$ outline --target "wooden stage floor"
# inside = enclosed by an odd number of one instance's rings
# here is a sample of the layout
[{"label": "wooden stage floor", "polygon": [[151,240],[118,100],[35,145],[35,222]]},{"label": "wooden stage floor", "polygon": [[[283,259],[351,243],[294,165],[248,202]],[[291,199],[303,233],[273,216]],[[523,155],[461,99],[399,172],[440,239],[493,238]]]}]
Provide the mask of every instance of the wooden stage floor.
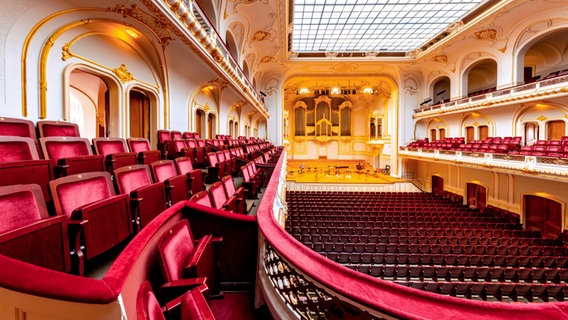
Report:
[{"label": "wooden stage floor", "polygon": [[[294,181],[298,183],[342,183],[365,184],[391,184],[397,182],[405,181],[404,180],[392,177],[375,171],[371,165],[362,161],[352,160],[287,160],[287,181]],[[362,169],[358,170],[356,165],[361,165]]]}]

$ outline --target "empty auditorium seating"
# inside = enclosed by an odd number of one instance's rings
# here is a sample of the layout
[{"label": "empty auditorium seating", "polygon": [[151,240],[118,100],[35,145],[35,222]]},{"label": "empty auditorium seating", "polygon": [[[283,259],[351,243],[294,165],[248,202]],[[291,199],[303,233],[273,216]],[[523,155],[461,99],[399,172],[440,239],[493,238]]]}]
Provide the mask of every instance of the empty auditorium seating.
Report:
[{"label": "empty auditorium seating", "polygon": [[210,195],[208,191],[201,191],[194,194],[193,195],[190,199],[190,201],[197,203],[204,206],[212,208],[213,206],[210,196]]},{"label": "empty auditorium seating", "polygon": [[121,138],[114,138],[105,137],[101,138],[95,138],[92,140],[95,153],[104,157],[106,170],[109,172],[124,166],[133,165],[137,164],[138,159],[137,157],[137,153],[128,151],[128,148],[125,140]]},{"label": "empty auditorium seating", "polygon": [[58,177],[80,173],[98,171],[104,171],[105,167],[104,162],[104,157],[101,155],[93,155],[91,145],[88,139],[77,137],[61,137],[52,137],[40,138],[40,142],[43,153],[45,159],[51,160],[54,171],[54,176]]},{"label": "empty auditorium seating", "polygon": [[158,150],[152,150],[150,146],[150,142],[145,138],[128,138],[127,142],[130,151],[138,154],[138,164],[145,164],[149,165],[154,162],[161,160],[161,152]]},{"label": "empty auditorium seating", "polygon": [[164,320],[172,317],[173,313],[179,315],[180,319],[215,319],[213,314],[203,294],[207,290],[206,286],[195,286],[189,289],[181,296],[172,300],[167,302],[165,306],[160,305],[150,285],[149,281],[144,281],[140,287],[137,295],[136,304],[136,312],[138,320]]},{"label": "empty auditorium seating", "polygon": [[216,152],[208,152],[207,155],[208,164],[207,168],[206,183],[210,184],[217,181],[226,174],[226,167],[224,162],[219,162]]},{"label": "empty auditorium seating", "polygon": [[127,195],[115,195],[109,172],[92,172],[66,176],[49,182],[56,213],[67,218],[70,243],[75,271],[84,274],[84,262],[110,249],[131,235],[133,231],[129,203]]},{"label": "empty auditorium seating", "polygon": [[0,136],[24,137],[32,139],[36,147],[38,154],[41,154],[39,143],[37,139],[36,130],[35,124],[30,120],[4,117],[0,117]]},{"label": "empty auditorium seating", "polygon": [[0,175],[3,179],[0,179],[0,185],[5,186],[19,184],[36,184],[40,186],[45,200],[50,201],[51,197],[48,191],[48,184],[52,177],[51,161],[40,159],[34,142],[30,137],[8,136],[0,136]]},{"label": "empty auditorium seating", "polygon": [[173,287],[182,287],[187,286],[188,281],[183,281],[190,278],[205,278],[205,282],[211,293],[219,293],[219,286],[217,276],[219,271],[215,256],[214,243],[218,243],[223,239],[217,238],[214,239],[211,235],[205,235],[196,241],[193,236],[187,220],[182,220],[167,230],[160,238],[157,247],[161,261],[161,268],[166,283],[162,286],[163,290],[172,290]]},{"label": "empty auditorium seating", "polygon": [[40,138],[51,137],[80,137],[80,133],[78,125],[75,123],[60,121],[39,120],[36,125],[37,125],[38,134]]},{"label": "empty auditorium seating", "polygon": [[191,160],[187,157],[181,157],[174,159],[177,169],[180,174],[186,175],[187,181],[189,186],[189,190],[191,195],[198,192],[202,191],[206,189],[203,180],[203,171],[200,169],[194,169]]},{"label": "empty auditorium seating", "polygon": [[194,139],[187,139],[186,142],[188,147],[186,151],[186,155],[190,158],[197,168],[198,167],[204,167],[206,163],[206,156],[205,148],[198,145],[198,141]]},{"label": "empty auditorium seating", "polygon": [[209,187],[209,191],[211,199],[212,204],[214,208],[233,212],[237,212],[237,198],[233,195],[227,197],[223,183],[221,181],[217,181]]},{"label": "empty auditorium seating", "polygon": [[232,176],[226,175],[220,180],[223,184],[226,196],[227,200],[228,199],[234,196],[236,199],[236,212],[243,214],[247,213],[246,200],[244,195],[245,191],[243,187],[235,188],[234,182]]},{"label": "empty auditorium seating", "polygon": [[155,181],[164,183],[166,190],[166,197],[170,206],[175,203],[185,200],[188,200],[190,196],[189,193],[187,177],[185,174],[178,174],[174,160],[161,160],[151,164],[152,173]]},{"label": "empty auditorium seating", "polygon": [[[289,216],[285,226],[293,236],[310,248],[334,261],[354,270],[397,283],[437,293],[483,300],[514,301],[563,301],[565,289],[568,285],[568,249],[560,240],[543,238],[539,232],[522,230],[518,214],[489,205],[482,210],[469,208],[448,198],[432,194],[406,193],[334,192],[287,192]],[[561,287],[552,289],[553,294],[548,295],[548,288]]]},{"label": "empty auditorium seating", "polygon": [[19,185],[0,187],[0,254],[43,267],[62,272],[68,272],[70,267],[69,249],[66,216],[49,216],[41,188],[35,184]]},{"label": "empty auditorium seating", "polygon": [[131,204],[132,216],[135,227],[140,229],[147,225],[149,222],[167,208],[167,200],[165,190],[164,183],[160,182],[154,182],[150,172],[150,168],[146,165],[135,165],[120,168],[114,171],[114,174],[118,192],[121,194],[129,195]]}]

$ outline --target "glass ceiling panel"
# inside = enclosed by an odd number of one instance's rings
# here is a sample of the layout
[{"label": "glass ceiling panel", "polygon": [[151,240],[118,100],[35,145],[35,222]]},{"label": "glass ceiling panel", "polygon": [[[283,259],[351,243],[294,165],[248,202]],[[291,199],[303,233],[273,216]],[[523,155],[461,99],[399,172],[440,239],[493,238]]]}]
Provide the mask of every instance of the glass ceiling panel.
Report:
[{"label": "glass ceiling panel", "polygon": [[452,23],[459,20],[487,0],[294,0],[294,22],[292,40],[292,52],[344,52],[348,51],[365,52],[375,51],[404,52],[416,49],[430,40],[444,30]]}]

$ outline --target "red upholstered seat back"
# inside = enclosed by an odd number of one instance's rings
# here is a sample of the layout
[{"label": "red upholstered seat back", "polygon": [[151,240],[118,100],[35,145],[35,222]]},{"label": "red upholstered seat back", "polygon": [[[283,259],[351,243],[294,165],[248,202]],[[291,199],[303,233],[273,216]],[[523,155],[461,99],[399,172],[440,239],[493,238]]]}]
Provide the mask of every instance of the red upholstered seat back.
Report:
[{"label": "red upholstered seat back", "polygon": [[206,191],[201,191],[196,193],[191,197],[190,201],[197,203],[204,206],[211,207],[212,207],[212,205],[210,197],[208,192]]},{"label": "red upholstered seat back", "polygon": [[38,160],[39,156],[33,140],[31,138],[23,137],[4,137],[0,136],[0,163],[10,162],[17,161],[34,160]]},{"label": "red upholstered seat back", "polygon": [[199,135],[200,134],[196,134],[195,139],[199,139],[197,141],[198,146],[201,147],[205,147],[206,145],[205,141],[204,140],[200,140]]},{"label": "red upholstered seat back", "polygon": [[151,150],[150,145],[148,139],[142,138],[129,138],[127,140],[129,147],[132,152],[140,152],[149,151]]},{"label": "red upholstered seat back", "polygon": [[175,163],[178,171],[181,174],[185,174],[189,173],[194,170],[190,159],[186,157],[180,157],[175,159]]},{"label": "red upholstered seat back", "polygon": [[211,152],[207,154],[210,166],[213,167],[218,163],[218,159],[216,154],[215,152]]},{"label": "red upholstered seat back", "polygon": [[221,151],[217,151],[216,154],[217,154],[217,158],[219,162],[223,162],[227,160],[226,159],[224,153]]},{"label": "red upholstered seat back", "polygon": [[187,147],[186,142],[185,140],[180,138],[181,139],[175,139],[173,140],[174,146],[175,151],[178,152],[182,152],[183,149]]},{"label": "red upholstered seat back", "polygon": [[137,295],[136,310],[138,320],[165,320],[165,317],[157,300],[151,288],[150,284],[147,280],[142,283]]},{"label": "red upholstered seat back", "polygon": [[128,194],[133,191],[139,188],[153,183],[151,176],[149,167],[146,165],[134,165],[120,168],[114,171],[115,177],[117,184],[119,193],[124,194]]},{"label": "red upholstered seat back", "polygon": [[108,155],[118,153],[124,153],[128,152],[125,141],[120,138],[93,138],[93,144],[97,153],[106,157]]},{"label": "red upholstered seat back", "polygon": [[194,288],[182,296],[181,309],[181,319],[202,320],[214,320],[215,318],[202,292],[198,288]]},{"label": "red upholstered seat back", "polygon": [[60,137],[64,136],[71,137],[80,137],[79,128],[77,124],[68,122],[52,121],[38,121],[37,126],[41,137]]},{"label": "red upholstered seat back", "polygon": [[186,142],[188,147],[191,148],[196,148],[197,146],[197,142],[193,139],[187,139]]},{"label": "red upholstered seat back", "polygon": [[183,137],[182,132],[173,130],[173,131],[170,132],[170,135],[172,140],[177,139],[183,139]]},{"label": "red upholstered seat back", "polygon": [[230,175],[225,175],[221,180],[223,184],[226,194],[227,198],[235,194],[236,191],[234,185],[232,178]]},{"label": "red upholstered seat back", "polygon": [[189,224],[187,220],[181,220],[163,234],[158,243],[158,249],[162,262],[162,268],[165,279],[169,282],[185,278],[184,275],[186,264],[195,249],[193,236],[189,228]]},{"label": "red upholstered seat back", "polygon": [[89,140],[85,138],[71,137],[49,137],[47,138],[40,138],[41,143],[44,156],[45,159],[51,159],[56,161],[60,159],[67,158],[89,155],[92,155],[92,152]]},{"label": "red upholstered seat back", "polygon": [[0,136],[12,136],[27,137],[31,138],[35,140],[36,139],[35,126],[33,122],[29,120],[20,119],[0,117]]},{"label": "red upholstered seat back", "polygon": [[50,187],[56,209],[58,213],[71,218],[72,213],[76,208],[104,199],[108,198],[115,195],[111,180],[111,175],[107,172],[91,172],[89,173],[79,174],[63,177],[50,182]]},{"label": "red upholstered seat back", "polygon": [[37,185],[16,185],[0,187],[0,233],[22,227],[39,220],[48,216],[47,210],[41,188]]},{"label": "red upholstered seat back", "polygon": [[158,130],[157,135],[158,133],[158,142],[160,143],[164,143],[167,141],[171,140],[171,134],[169,130]]},{"label": "red upholstered seat back", "polygon": [[161,182],[178,175],[175,165],[173,160],[163,160],[161,161],[155,162],[151,164],[152,169],[155,180]]},{"label": "red upholstered seat back", "polygon": [[213,207],[217,209],[222,209],[227,199],[223,185],[221,181],[217,181],[210,186],[209,191],[211,196],[211,200],[213,204]]}]

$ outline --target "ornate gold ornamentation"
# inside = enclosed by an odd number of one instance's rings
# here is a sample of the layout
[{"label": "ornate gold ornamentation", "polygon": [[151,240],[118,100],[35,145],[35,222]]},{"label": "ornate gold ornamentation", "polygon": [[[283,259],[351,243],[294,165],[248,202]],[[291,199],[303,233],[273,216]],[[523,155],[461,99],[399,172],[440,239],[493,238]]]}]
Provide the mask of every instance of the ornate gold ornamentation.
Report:
[{"label": "ornate gold ornamentation", "polygon": [[265,56],[261,59],[261,63],[268,63],[273,61],[276,59],[272,56]]},{"label": "ornate gold ornamentation", "polygon": [[446,63],[448,62],[448,57],[445,55],[435,55],[437,56],[433,56],[435,57],[433,58],[435,62]]},{"label": "ornate gold ornamentation", "polygon": [[65,44],[62,48],[62,60],[65,61],[73,56],[70,50],[70,43],[65,43]]},{"label": "ornate gold ornamentation", "polygon": [[497,40],[497,30],[495,29],[484,29],[474,33],[475,38],[479,40],[490,40],[494,41]]},{"label": "ornate gold ornamentation", "polygon": [[204,108],[207,113],[210,109],[209,105],[208,104],[207,102],[204,107]]},{"label": "ornate gold ornamentation", "polygon": [[259,42],[265,40],[270,40],[272,36],[270,32],[264,31],[258,31],[254,34],[253,39],[254,41]]},{"label": "ornate gold ornamentation", "polygon": [[544,121],[548,119],[548,118],[543,115],[542,115],[537,118],[536,119],[540,121]]},{"label": "ornate gold ornamentation", "polygon": [[128,71],[124,63],[120,67],[113,69],[113,71],[115,74],[123,84],[133,80],[134,78],[132,74]]}]

